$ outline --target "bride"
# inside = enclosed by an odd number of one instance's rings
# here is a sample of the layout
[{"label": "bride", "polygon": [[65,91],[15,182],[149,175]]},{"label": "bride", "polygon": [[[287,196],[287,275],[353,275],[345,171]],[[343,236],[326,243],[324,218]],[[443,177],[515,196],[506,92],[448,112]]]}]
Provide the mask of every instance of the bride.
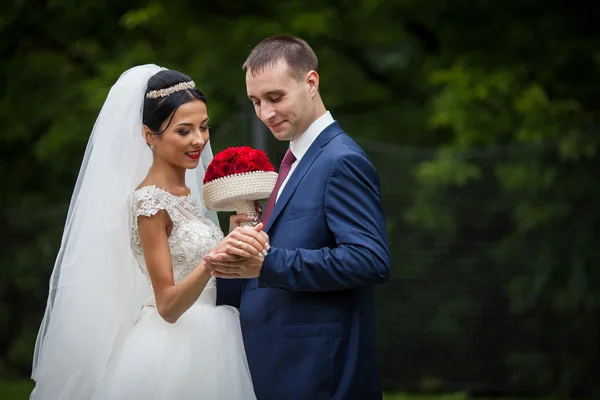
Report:
[{"label": "bride", "polygon": [[37,382],[31,400],[80,400],[255,399],[243,345],[237,309],[225,306],[215,307],[216,284],[203,262],[203,256],[216,247],[258,262],[269,243],[261,225],[243,228],[237,226],[246,216],[232,216],[229,236],[224,238],[215,215],[204,208],[200,192],[204,171],[211,158],[206,100],[187,75],[146,64],[126,71],[111,89],[92,131],[72,198],[60,249],[51,279],[47,308],[36,342],[32,378]]}]

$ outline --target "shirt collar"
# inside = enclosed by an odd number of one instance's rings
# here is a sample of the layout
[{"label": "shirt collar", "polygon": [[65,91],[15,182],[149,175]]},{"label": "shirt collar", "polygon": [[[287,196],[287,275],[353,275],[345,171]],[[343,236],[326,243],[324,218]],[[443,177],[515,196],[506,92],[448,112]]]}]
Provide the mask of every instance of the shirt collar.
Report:
[{"label": "shirt collar", "polygon": [[300,161],[312,144],[323,130],[329,126],[334,120],[330,112],[328,110],[327,112],[311,124],[304,133],[299,136],[294,140],[290,142],[290,149],[298,161]]}]

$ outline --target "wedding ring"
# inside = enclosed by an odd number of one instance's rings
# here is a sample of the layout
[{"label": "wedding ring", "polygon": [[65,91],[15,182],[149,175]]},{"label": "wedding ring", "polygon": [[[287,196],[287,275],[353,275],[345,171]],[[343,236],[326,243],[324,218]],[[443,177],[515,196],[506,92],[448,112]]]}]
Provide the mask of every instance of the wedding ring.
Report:
[{"label": "wedding ring", "polygon": [[241,248],[241,247],[243,243],[242,241],[238,240],[236,244],[237,247],[240,248]]}]

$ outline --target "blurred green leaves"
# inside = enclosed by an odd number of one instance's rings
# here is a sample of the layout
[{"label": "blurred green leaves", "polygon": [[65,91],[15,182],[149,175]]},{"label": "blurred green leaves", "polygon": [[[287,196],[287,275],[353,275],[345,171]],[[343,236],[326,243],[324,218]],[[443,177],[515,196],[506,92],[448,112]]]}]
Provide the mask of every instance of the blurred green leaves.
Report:
[{"label": "blurred green leaves", "polygon": [[[110,88],[123,71],[137,64],[153,63],[189,74],[208,97],[213,150],[246,143],[253,109],[246,95],[242,65],[251,48],[266,35],[288,33],[303,36],[314,48],[320,58],[320,91],[333,116],[362,144],[381,174],[385,210],[394,264],[392,280],[379,289],[381,368],[383,378],[397,385],[442,388],[449,382],[468,387],[470,383],[565,394],[594,385],[599,372],[600,271],[598,249],[600,211],[598,111],[600,107],[598,7],[580,8],[539,1],[480,2],[348,0],[201,2],[142,0],[120,2],[57,0],[31,3],[15,0],[0,4],[0,126],[0,265],[0,377],[15,374],[27,377],[33,343],[45,305],[48,280],[60,242],[67,206],[91,128]],[[283,144],[270,139],[271,155],[280,155]]]}]

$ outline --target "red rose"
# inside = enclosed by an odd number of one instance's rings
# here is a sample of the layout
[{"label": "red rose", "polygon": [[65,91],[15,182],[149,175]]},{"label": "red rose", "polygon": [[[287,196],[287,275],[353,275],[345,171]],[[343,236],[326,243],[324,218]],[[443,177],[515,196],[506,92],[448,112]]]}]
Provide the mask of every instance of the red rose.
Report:
[{"label": "red rose", "polygon": [[275,169],[266,155],[263,150],[255,150],[248,146],[241,146],[239,147],[230,147],[217,154],[209,165],[205,174],[204,183],[206,183],[216,179],[234,174],[239,174],[254,171],[275,171]]},{"label": "red rose", "polygon": [[219,161],[224,161],[230,163],[234,163],[237,155],[237,152],[235,148],[230,147],[217,154],[218,155],[214,158],[218,158]]},{"label": "red rose", "polygon": [[205,176],[202,183],[206,183],[213,180],[217,178],[216,164],[215,162],[211,162],[208,167],[205,173]]},{"label": "red rose", "polygon": [[255,156],[254,163],[263,171],[275,171],[274,167],[273,166],[268,158],[264,152],[260,151]]},{"label": "red rose", "polygon": [[265,160],[269,161],[263,151],[256,151],[253,155],[253,162],[257,164],[258,165],[264,165],[265,161]]},{"label": "red rose", "polygon": [[251,163],[253,159],[253,154],[248,152],[239,152],[237,156],[236,162],[240,162]]},{"label": "red rose", "polygon": [[259,165],[260,165],[261,170],[265,171],[269,171],[271,167],[272,170],[272,168],[269,162],[265,162],[264,160],[261,160]]},{"label": "red rose", "polygon": [[255,170],[251,167],[254,167],[249,163],[244,161],[240,161],[238,157],[238,161],[233,165],[233,169],[235,173],[243,173],[251,171]]},{"label": "red rose", "polygon": [[223,162],[216,166],[218,177],[224,177],[230,175],[234,172],[234,169],[233,165],[227,162]]}]

